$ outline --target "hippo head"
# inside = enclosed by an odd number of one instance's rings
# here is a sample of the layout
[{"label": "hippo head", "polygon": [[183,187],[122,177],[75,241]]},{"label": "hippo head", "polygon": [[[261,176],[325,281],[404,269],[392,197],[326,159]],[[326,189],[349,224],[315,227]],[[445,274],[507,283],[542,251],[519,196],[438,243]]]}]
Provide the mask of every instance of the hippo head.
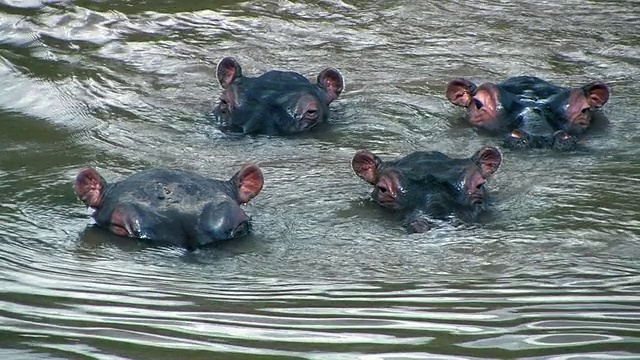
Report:
[{"label": "hippo head", "polygon": [[485,147],[469,158],[451,158],[441,152],[415,152],[397,160],[383,161],[376,155],[366,150],[357,151],[352,161],[352,167],[358,176],[374,186],[371,196],[373,200],[384,207],[409,214],[417,212],[436,218],[446,218],[451,215],[458,215],[466,219],[473,219],[485,206],[487,194],[485,187],[487,179],[499,168],[502,158],[498,149],[494,147]]},{"label": "hippo head", "polygon": [[107,183],[94,168],[88,167],[80,171],[75,180],[74,191],[84,204],[94,209],[93,217],[98,226],[105,228],[118,235],[149,240],[153,242],[178,244],[190,247],[196,247],[223,240],[231,239],[247,234],[251,228],[250,219],[240,205],[247,203],[261,191],[263,184],[263,177],[260,168],[253,163],[239,170],[231,179],[226,181],[210,179],[194,173],[180,170],[162,169],[147,170],[113,183]]},{"label": "hippo head", "polygon": [[332,68],[326,68],[317,75],[317,83],[311,83],[303,76],[294,72],[273,70],[257,77],[244,76],[240,65],[234,58],[226,57],[217,65],[217,78],[223,90],[213,111],[223,131],[273,135],[287,135],[306,132],[329,118],[329,104],[339,96],[344,87],[344,80],[340,72]]}]

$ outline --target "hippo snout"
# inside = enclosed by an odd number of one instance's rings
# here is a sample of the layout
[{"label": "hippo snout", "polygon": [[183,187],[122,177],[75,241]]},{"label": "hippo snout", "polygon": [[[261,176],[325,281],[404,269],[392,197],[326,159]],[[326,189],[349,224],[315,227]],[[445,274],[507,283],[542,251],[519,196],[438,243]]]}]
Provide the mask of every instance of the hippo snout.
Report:
[{"label": "hippo snout", "polygon": [[235,202],[230,199],[221,202],[208,204],[203,211],[200,220],[201,231],[206,235],[201,241],[201,245],[217,241],[231,239],[245,235],[250,232],[251,228],[250,219],[241,207]]}]

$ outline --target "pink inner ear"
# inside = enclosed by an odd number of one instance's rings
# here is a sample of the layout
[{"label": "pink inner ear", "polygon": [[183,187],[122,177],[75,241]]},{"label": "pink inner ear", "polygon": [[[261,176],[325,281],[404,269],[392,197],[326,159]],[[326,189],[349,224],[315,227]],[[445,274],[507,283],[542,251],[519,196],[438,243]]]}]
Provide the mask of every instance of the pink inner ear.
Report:
[{"label": "pink inner ear", "polygon": [[226,57],[221,60],[217,67],[217,77],[220,84],[223,88],[227,88],[233,81],[237,77],[241,77],[241,68],[239,64],[235,59],[230,57]]},{"label": "pink inner ear", "polygon": [[498,170],[501,164],[502,158],[500,151],[495,147],[486,147],[478,153],[480,164],[481,169],[484,177],[488,177],[494,173]]},{"label": "pink inner ear", "polygon": [[233,178],[238,186],[238,203],[247,203],[257,195],[258,195],[262,188],[264,181],[261,169],[255,164],[244,166]]},{"label": "pink inner ear", "polygon": [[358,176],[367,182],[375,185],[377,176],[376,172],[379,161],[376,155],[366,150],[359,150],[354,156],[352,160],[352,167],[357,176]]},{"label": "pink inner ear", "polygon": [[449,101],[455,105],[462,106],[466,107],[470,105],[472,97],[471,93],[475,90],[475,84],[461,78],[453,80],[449,82],[446,92],[446,96]]},{"label": "pink inner ear", "polygon": [[85,205],[96,209],[100,207],[102,198],[102,192],[106,183],[96,170],[90,167],[87,167],[80,172],[77,176],[73,187],[76,194]]},{"label": "pink inner ear", "polygon": [[602,83],[593,83],[586,86],[585,92],[588,104],[593,107],[602,107],[608,101],[609,95],[608,87]]},{"label": "pink inner ear", "polygon": [[326,68],[319,74],[316,81],[324,87],[328,94],[327,99],[327,104],[332,102],[334,100],[340,95],[343,90],[344,86],[344,81],[342,76],[338,70],[331,68]]}]

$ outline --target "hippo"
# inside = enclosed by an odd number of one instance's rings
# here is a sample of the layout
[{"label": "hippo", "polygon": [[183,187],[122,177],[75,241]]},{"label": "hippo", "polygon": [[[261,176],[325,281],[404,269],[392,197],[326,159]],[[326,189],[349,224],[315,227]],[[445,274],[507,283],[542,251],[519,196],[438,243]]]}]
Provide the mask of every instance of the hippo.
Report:
[{"label": "hippo", "polygon": [[233,133],[285,136],[309,132],[318,125],[327,121],[330,114],[329,106],[343,92],[344,82],[342,74],[334,68],[326,68],[317,75],[317,83],[312,83],[298,72],[273,70],[256,77],[245,76],[238,61],[230,57],[224,57],[217,66],[217,78],[223,90],[213,111],[213,113],[222,132]]},{"label": "hippo", "polygon": [[433,226],[433,219],[447,220],[453,217],[462,222],[475,222],[480,214],[487,209],[488,197],[486,182],[499,168],[503,157],[497,147],[488,146],[479,150],[469,158],[454,158],[438,151],[416,151],[398,159],[384,161],[369,150],[359,150],[352,159],[352,167],[358,177],[375,187],[370,196],[378,205],[404,215],[404,227],[410,232],[425,232]]},{"label": "hippo", "polygon": [[73,187],[76,194],[85,205],[95,210],[92,216],[97,226],[107,229],[115,234],[131,238],[146,239],[156,244],[167,244],[181,246],[192,249],[245,235],[251,230],[250,219],[240,205],[247,203],[259,193],[263,186],[263,176],[260,168],[253,163],[243,167],[227,181],[211,179],[189,171],[173,169],[155,168],[139,172],[119,181],[109,183],[92,167],[83,168],[77,176]]},{"label": "hippo", "polygon": [[445,94],[452,104],[467,108],[467,121],[476,128],[502,137],[504,147],[521,149],[532,148],[549,148],[561,150],[571,150],[575,149],[581,136],[592,127],[597,110],[606,104],[609,98],[609,88],[604,82],[592,82],[577,88],[568,88],[557,86],[539,78],[530,76],[517,76],[500,83],[489,82],[478,85],[463,78],[458,78],[449,82]]}]

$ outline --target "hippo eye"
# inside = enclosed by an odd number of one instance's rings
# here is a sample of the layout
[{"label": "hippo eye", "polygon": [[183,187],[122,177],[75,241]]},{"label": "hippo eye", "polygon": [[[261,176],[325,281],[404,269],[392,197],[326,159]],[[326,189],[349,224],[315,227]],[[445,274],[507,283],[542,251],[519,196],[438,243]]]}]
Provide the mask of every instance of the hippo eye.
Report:
[{"label": "hippo eye", "polygon": [[523,133],[522,132],[518,130],[515,130],[511,132],[510,137],[517,139],[521,139],[523,137]]},{"label": "hippo eye", "polygon": [[223,113],[229,113],[230,111],[230,107],[228,102],[226,98],[224,97],[220,97],[219,100],[219,106],[218,104],[219,110]]},{"label": "hippo eye", "polygon": [[477,109],[481,109],[483,106],[482,102],[480,100],[476,99],[474,99],[475,107],[476,105]]}]

